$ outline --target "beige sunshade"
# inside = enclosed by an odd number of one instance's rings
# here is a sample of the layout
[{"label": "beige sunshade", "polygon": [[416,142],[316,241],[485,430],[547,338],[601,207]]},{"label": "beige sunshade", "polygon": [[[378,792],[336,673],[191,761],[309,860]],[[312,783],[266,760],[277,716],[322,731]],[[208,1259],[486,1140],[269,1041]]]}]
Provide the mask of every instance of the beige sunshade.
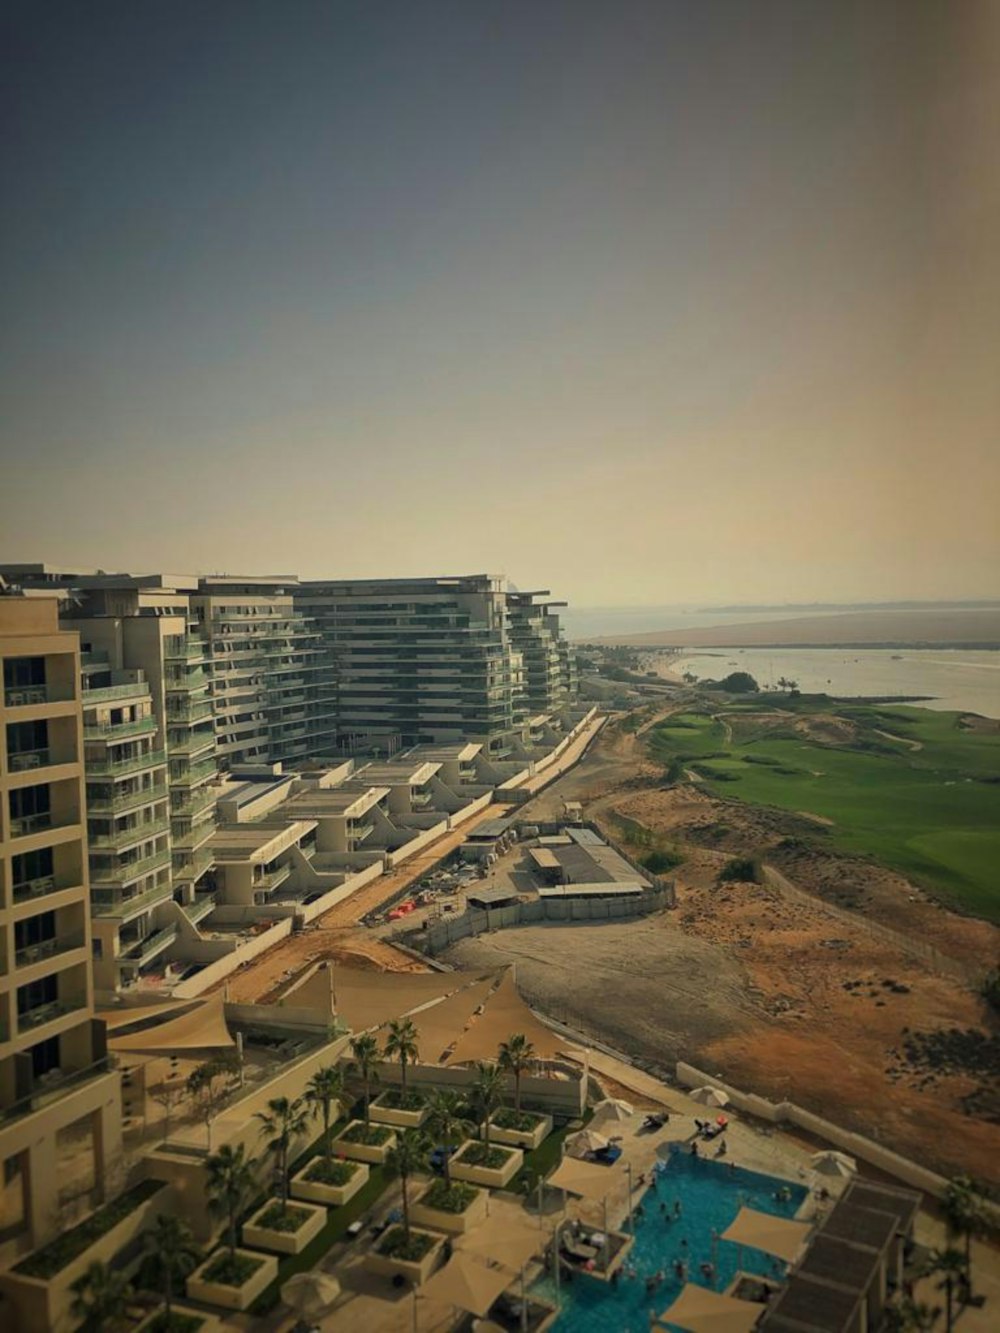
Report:
[{"label": "beige sunshade", "polygon": [[197,1007],[175,1018],[142,1032],[109,1039],[109,1049],[116,1054],[144,1054],[154,1056],[164,1056],[196,1050],[231,1049],[236,1045],[226,1025],[224,1014],[224,996],[220,993],[210,997]]},{"label": "beige sunshade", "polygon": [[[468,973],[377,973],[335,965],[332,969],[333,1001],[336,1012],[352,1032],[364,1031],[401,1016],[437,997],[448,995],[473,979]],[[282,998],[290,1006],[322,1007],[329,1004],[330,977],[327,969],[318,969],[308,980]]]},{"label": "beige sunshade", "polygon": [[673,1304],[659,1316],[660,1322],[655,1327],[665,1333],[667,1322],[691,1333],[747,1333],[755,1327],[765,1307],[759,1304],[743,1301],[688,1282]]},{"label": "beige sunshade", "polygon": [[419,1294],[423,1297],[451,1305],[478,1316],[485,1316],[498,1297],[511,1282],[511,1274],[505,1270],[488,1268],[484,1263],[465,1254],[454,1254],[447,1264],[420,1287]]},{"label": "beige sunshade", "polygon": [[495,1060],[501,1043],[506,1041],[514,1034],[523,1034],[533,1044],[535,1056],[541,1059],[555,1057],[565,1050],[568,1043],[539,1021],[517,991],[512,972],[508,968],[494,993],[486,1001],[485,1012],[472,1023],[460,1039],[447,1061],[449,1065],[484,1060]]},{"label": "beige sunshade", "polygon": [[411,1020],[417,1030],[420,1061],[424,1064],[438,1064],[444,1062],[448,1048],[461,1038],[469,1022],[477,1008],[485,1002],[495,982],[495,977],[491,976],[467,986],[427,1008],[411,1014]]},{"label": "beige sunshade", "polygon": [[121,1028],[166,1017],[169,1013],[179,1013],[200,1004],[200,1000],[188,1000],[163,1001],[146,1005],[130,1005],[108,1010],[97,1011],[94,1017],[105,1023],[109,1034]]},{"label": "beige sunshade", "polygon": [[565,1157],[561,1164],[545,1183],[590,1200],[601,1200],[622,1181],[622,1171],[613,1167],[596,1165]]},{"label": "beige sunshade", "polygon": [[518,1225],[506,1216],[493,1215],[467,1233],[455,1238],[454,1243],[456,1250],[469,1254],[490,1259],[511,1269],[518,1270],[538,1253],[549,1237],[536,1226]]},{"label": "beige sunshade", "polygon": [[811,1223],[773,1216],[743,1206],[731,1225],[721,1235],[721,1239],[755,1248],[790,1262],[797,1256],[811,1229]]}]

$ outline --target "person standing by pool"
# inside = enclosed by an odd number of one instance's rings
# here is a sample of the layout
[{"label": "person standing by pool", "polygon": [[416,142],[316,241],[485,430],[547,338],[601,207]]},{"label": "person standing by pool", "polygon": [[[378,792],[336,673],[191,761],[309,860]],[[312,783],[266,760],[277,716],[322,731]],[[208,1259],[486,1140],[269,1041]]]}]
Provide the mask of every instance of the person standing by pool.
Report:
[{"label": "person standing by pool", "polygon": [[682,1206],[681,1201],[678,1199],[674,1201],[673,1210],[675,1218],[680,1218],[682,1215]]}]

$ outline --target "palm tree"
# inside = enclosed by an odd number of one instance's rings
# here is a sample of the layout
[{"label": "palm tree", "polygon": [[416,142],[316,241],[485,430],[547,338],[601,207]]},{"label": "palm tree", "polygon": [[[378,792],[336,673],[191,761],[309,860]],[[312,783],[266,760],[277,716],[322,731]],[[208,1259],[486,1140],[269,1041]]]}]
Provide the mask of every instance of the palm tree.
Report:
[{"label": "palm tree", "polygon": [[124,1273],[111,1269],[104,1262],[96,1261],[90,1264],[86,1272],[71,1284],[74,1294],[70,1312],[80,1321],[80,1333],[105,1333],[120,1326],[123,1321],[128,1301],[131,1294],[131,1287]]},{"label": "palm tree", "polygon": [[496,1063],[476,1062],[477,1077],[470,1091],[470,1098],[474,1114],[483,1131],[484,1143],[489,1147],[490,1120],[493,1114],[501,1105],[504,1080],[503,1072]]},{"label": "palm tree", "polygon": [[516,1033],[499,1046],[498,1063],[500,1069],[513,1075],[515,1088],[515,1109],[519,1112],[521,1108],[520,1087],[522,1073],[531,1065],[535,1057],[534,1047],[524,1034]]},{"label": "palm tree", "polygon": [[450,1185],[450,1153],[473,1128],[471,1122],[462,1115],[463,1101],[458,1093],[448,1090],[435,1090],[428,1099],[428,1112],[425,1122],[425,1131],[446,1148],[443,1165],[445,1183]]},{"label": "palm tree", "polygon": [[973,1237],[981,1234],[985,1228],[985,1213],[974,1183],[968,1175],[962,1175],[950,1180],[941,1201],[949,1240],[964,1237],[965,1280],[971,1293],[971,1241]]},{"label": "palm tree", "polygon": [[410,1176],[426,1167],[427,1156],[430,1148],[430,1142],[421,1129],[404,1129],[398,1134],[395,1146],[388,1151],[385,1164],[388,1172],[399,1176],[401,1185],[404,1236],[408,1244],[410,1237],[408,1185]]},{"label": "palm tree", "polygon": [[287,1210],[288,1194],[288,1156],[292,1140],[304,1133],[308,1125],[309,1113],[303,1098],[290,1099],[283,1096],[268,1100],[267,1111],[255,1113],[255,1119],[261,1123],[261,1137],[267,1138],[267,1148],[274,1156],[279,1178],[279,1194],[282,1210]]},{"label": "palm tree", "polygon": [[344,1079],[342,1070],[337,1065],[330,1065],[317,1070],[306,1089],[305,1098],[312,1106],[314,1110],[322,1115],[323,1123],[323,1154],[329,1160],[331,1155],[330,1138],[331,1106],[341,1096]]},{"label": "palm tree", "polygon": [[227,1224],[227,1241],[231,1258],[235,1257],[238,1218],[256,1184],[253,1163],[247,1159],[244,1145],[240,1144],[236,1149],[227,1143],[217,1153],[206,1158],[206,1190],[210,1211],[213,1216],[226,1218]]},{"label": "palm tree", "polygon": [[952,1333],[954,1319],[953,1310],[953,1295],[956,1282],[960,1283],[964,1280],[965,1266],[964,1256],[961,1251],[952,1247],[931,1250],[925,1270],[928,1276],[940,1275],[942,1280],[938,1285],[939,1290],[944,1289],[946,1298],[946,1320],[945,1333]]},{"label": "palm tree", "polygon": [[178,1216],[167,1214],[159,1214],[152,1229],[145,1233],[144,1239],[147,1252],[147,1262],[154,1275],[158,1286],[162,1287],[166,1320],[169,1326],[175,1282],[181,1284],[198,1265],[201,1256],[190,1227]]},{"label": "palm tree", "polygon": [[363,1032],[350,1041],[352,1059],[351,1066],[358,1072],[363,1084],[363,1117],[366,1127],[369,1123],[369,1111],[371,1091],[371,1083],[378,1079],[377,1068],[379,1052],[377,1039],[373,1033]]},{"label": "palm tree", "polygon": [[417,1030],[411,1020],[405,1018],[389,1022],[389,1032],[385,1044],[385,1056],[398,1058],[401,1070],[401,1084],[404,1097],[407,1089],[407,1067],[410,1062],[415,1064],[418,1058]]}]

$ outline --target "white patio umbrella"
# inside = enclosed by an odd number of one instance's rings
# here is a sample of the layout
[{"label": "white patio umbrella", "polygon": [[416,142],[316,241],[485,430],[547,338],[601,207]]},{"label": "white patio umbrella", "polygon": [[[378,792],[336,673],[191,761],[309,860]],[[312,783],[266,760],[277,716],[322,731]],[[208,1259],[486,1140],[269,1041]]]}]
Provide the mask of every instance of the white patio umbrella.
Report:
[{"label": "white patio umbrella", "polygon": [[321,1316],[339,1297],[341,1290],[340,1283],[333,1276],[317,1271],[307,1271],[295,1275],[286,1281],[281,1288],[281,1297],[285,1304],[304,1318],[315,1318]]},{"label": "white patio umbrella", "polygon": [[593,1119],[595,1122],[599,1120],[603,1123],[615,1121],[620,1122],[628,1120],[634,1115],[634,1109],[632,1105],[622,1099],[608,1098],[598,1103],[594,1109]]},{"label": "white patio umbrella", "polygon": [[566,1154],[575,1157],[583,1157],[586,1153],[606,1149],[609,1145],[609,1140],[603,1135],[592,1129],[586,1128],[566,1138],[564,1145]]},{"label": "white patio umbrella", "polygon": [[692,1100],[707,1106],[724,1107],[729,1104],[730,1099],[727,1093],[720,1089],[707,1085],[694,1090],[689,1094]]},{"label": "white patio umbrella", "polygon": [[857,1172],[857,1161],[848,1155],[835,1150],[825,1150],[813,1155],[810,1160],[815,1171],[820,1174],[832,1176],[847,1177]]}]

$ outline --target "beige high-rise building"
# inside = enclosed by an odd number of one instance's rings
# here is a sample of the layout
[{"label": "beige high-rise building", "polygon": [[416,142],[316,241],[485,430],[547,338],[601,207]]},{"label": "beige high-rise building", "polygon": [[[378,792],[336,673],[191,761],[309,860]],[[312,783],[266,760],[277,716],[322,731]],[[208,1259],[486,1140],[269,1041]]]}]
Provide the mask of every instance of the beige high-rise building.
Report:
[{"label": "beige high-rise building", "polygon": [[0,701],[0,1269],[58,1233],[64,1221],[113,1192],[121,1152],[119,1081],[106,1058],[103,1025],[94,1019],[83,758],[84,754],[79,637],[59,629],[56,599],[0,597],[0,663],[4,682]]}]

